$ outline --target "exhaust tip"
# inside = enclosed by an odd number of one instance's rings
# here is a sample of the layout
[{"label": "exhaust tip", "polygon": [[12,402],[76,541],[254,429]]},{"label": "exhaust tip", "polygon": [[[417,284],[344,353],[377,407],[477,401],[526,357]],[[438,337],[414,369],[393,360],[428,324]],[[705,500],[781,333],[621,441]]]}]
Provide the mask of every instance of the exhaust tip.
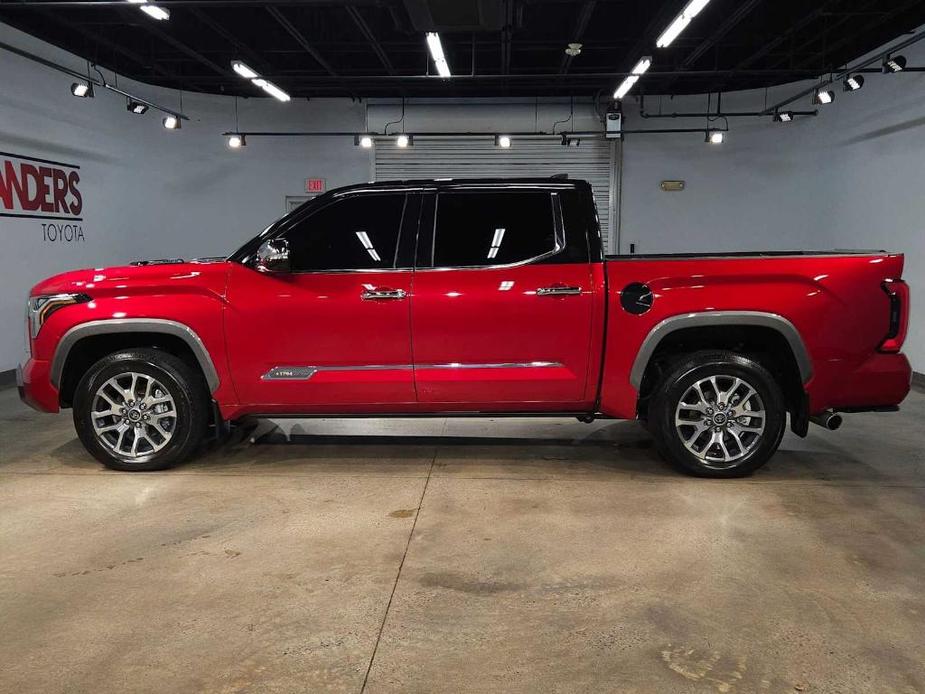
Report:
[{"label": "exhaust tip", "polygon": [[829,411],[810,417],[810,420],[814,423],[826,429],[833,431],[839,429],[843,422],[842,416],[832,411]]}]

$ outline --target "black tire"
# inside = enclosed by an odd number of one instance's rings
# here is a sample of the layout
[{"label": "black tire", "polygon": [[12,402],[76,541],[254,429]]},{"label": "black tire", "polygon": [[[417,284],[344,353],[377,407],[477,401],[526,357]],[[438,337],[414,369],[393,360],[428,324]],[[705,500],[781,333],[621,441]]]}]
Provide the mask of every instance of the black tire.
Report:
[{"label": "black tire", "polygon": [[[672,364],[657,387],[649,407],[649,421],[661,455],[684,471],[700,477],[726,478],[747,476],[765,464],[778,448],[786,427],[786,408],[781,389],[771,374],[759,363],[745,356],[725,351],[703,351],[686,355]],[[736,403],[735,411],[744,413],[740,417],[728,418],[729,403],[723,402],[720,392]],[[703,402],[710,414],[686,407],[678,408],[683,404]],[[699,398],[694,384],[698,384],[705,397],[705,402]],[[711,385],[710,377],[716,377],[718,388]],[[676,427],[676,416],[686,423]],[[745,384],[734,387],[737,378]],[[763,431],[755,431],[763,420]],[[746,386],[750,386],[756,393],[752,396]],[[766,416],[757,416],[760,407]]]},{"label": "black tire", "polygon": [[[126,471],[149,471],[166,469],[183,461],[197,449],[206,431],[209,414],[208,392],[201,374],[178,357],[157,349],[138,348],[120,351],[105,356],[88,369],[77,386],[73,403],[73,415],[76,432],[84,447],[98,460],[111,469]],[[136,456],[116,452],[112,441],[122,430],[99,437],[94,426],[93,408],[99,390],[112,378],[121,378],[125,388],[130,390],[131,376],[122,376],[131,373],[140,374],[139,383],[146,378],[153,379],[171,399],[176,416],[163,421],[163,426],[168,429],[169,438],[149,430],[143,422],[123,426],[130,442],[134,441],[136,428],[143,427]],[[120,415],[109,418],[95,418],[103,426],[128,421]],[[155,409],[148,409],[146,414],[155,415]],[[137,411],[138,417],[144,416],[143,411]],[[159,450],[153,450],[156,445],[163,445]],[[110,441],[109,446],[100,439]],[[106,390],[111,397],[114,391]]]}]

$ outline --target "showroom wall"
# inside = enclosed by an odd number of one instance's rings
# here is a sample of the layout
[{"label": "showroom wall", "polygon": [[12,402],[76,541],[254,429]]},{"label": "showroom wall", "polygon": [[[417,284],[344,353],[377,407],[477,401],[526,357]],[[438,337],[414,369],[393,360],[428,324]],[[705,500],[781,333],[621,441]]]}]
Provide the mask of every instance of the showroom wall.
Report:
[{"label": "showroom wall", "polygon": [[[234,98],[184,94],[183,109],[191,118],[178,133],[164,130],[153,110],[141,118],[128,113],[118,95],[100,92],[95,99],[77,100],[69,94],[70,78],[0,50],[5,87],[0,98],[0,151],[78,165],[83,203],[79,236],[47,227],[54,220],[0,218],[2,292],[0,308],[0,371],[12,368],[22,356],[23,334],[6,328],[21,323],[25,293],[40,278],[73,267],[118,263],[140,258],[225,254],[283,212],[286,196],[303,195],[305,178],[320,177],[331,187],[371,178],[370,154],[344,138],[254,139],[242,151],[230,151],[219,133],[234,129]],[[658,252],[879,246],[904,251],[908,257],[906,275],[918,295],[925,270],[925,200],[920,191],[925,165],[925,75],[870,76],[861,92],[839,95],[818,117],[785,124],[749,119],[734,120],[725,145],[707,146],[700,135],[628,135],[622,148],[621,251]],[[401,115],[395,103],[368,105],[346,99],[299,100],[288,104],[258,98],[237,100],[241,130],[357,130],[376,129]],[[541,130],[569,115],[569,103],[527,102],[501,105],[490,101],[411,104],[406,109],[405,130]],[[0,23],[0,40],[79,69],[86,69],[82,61]],[[925,370],[925,312],[917,302],[908,351],[918,371]],[[627,105],[627,128],[702,127],[704,121],[642,120],[632,99]],[[703,110],[707,98],[647,99],[647,110],[661,112]],[[120,79],[120,87],[177,107],[178,93]],[[723,105],[727,110],[751,110],[764,104],[765,93],[728,94]],[[577,103],[574,121],[579,129],[593,128],[596,122],[589,103]],[[662,179],[685,179],[685,191],[665,194],[658,188]],[[921,51],[905,51],[911,66],[925,62]],[[796,91],[793,85],[772,90],[770,100]]]}]

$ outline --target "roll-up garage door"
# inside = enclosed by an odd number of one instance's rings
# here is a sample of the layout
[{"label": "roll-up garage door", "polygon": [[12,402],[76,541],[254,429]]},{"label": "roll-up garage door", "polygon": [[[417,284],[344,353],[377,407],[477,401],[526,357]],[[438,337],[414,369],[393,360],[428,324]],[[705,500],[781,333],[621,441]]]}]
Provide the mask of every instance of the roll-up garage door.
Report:
[{"label": "roll-up garage door", "polygon": [[586,180],[591,184],[598,211],[606,249],[612,249],[612,219],[615,206],[613,181],[615,162],[612,149],[619,145],[605,139],[582,139],[579,146],[563,146],[558,139],[515,139],[510,149],[503,149],[495,146],[492,138],[484,136],[458,137],[417,137],[412,147],[399,148],[390,140],[377,140],[374,157],[376,181],[416,179],[502,177],[549,177],[555,174],[568,174],[569,178]]}]

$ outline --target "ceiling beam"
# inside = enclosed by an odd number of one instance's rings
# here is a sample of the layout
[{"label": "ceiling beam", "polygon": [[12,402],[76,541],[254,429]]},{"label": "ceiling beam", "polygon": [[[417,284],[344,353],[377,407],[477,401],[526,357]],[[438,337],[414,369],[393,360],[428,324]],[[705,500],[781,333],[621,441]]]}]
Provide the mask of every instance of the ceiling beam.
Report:
[{"label": "ceiling beam", "polygon": [[247,59],[248,63],[257,68],[260,72],[268,73],[273,71],[272,67],[262,56],[258,54],[234,35],[223,25],[198,8],[190,8],[190,13],[213,31],[234,47],[241,57]]},{"label": "ceiling beam", "polygon": [[344,8],[353,20],[370,45],[389,75],[394,75],[395,71],[393,66],[387,55],[366,21],[356,7],[348,5]]},{"label": "ceiling beam", "polygon": [[[592,15],[597,4],[596,0],[586,0],[583,4],[579,12],[575,27],[572,34],[572,41],[580,43],[590,21]],[[559,73],[563,74],[567,73],[575,56],[564,54],[560,62]]]},{"label": "ceiling beam", "polygon": [[175,38],[160,28],[150,21],[136,22],[134,15],[128,15],[127,11],[123,11],[123,15],[126,19],[126,23],[131,25],[140,27],[145,31],[155,36],[172,47],[220,75],[228,77],[230,73],[230,69],[226,69],[221,66],[181,41]]},{"label": "ceiling beam", "polygon": [[277,7],[267,7],[267,11],[314,60],[331,76],[337,76],[337,73],[331,65],[325,60],[317,50],[299,30],[299,29],[287,19]]}]

